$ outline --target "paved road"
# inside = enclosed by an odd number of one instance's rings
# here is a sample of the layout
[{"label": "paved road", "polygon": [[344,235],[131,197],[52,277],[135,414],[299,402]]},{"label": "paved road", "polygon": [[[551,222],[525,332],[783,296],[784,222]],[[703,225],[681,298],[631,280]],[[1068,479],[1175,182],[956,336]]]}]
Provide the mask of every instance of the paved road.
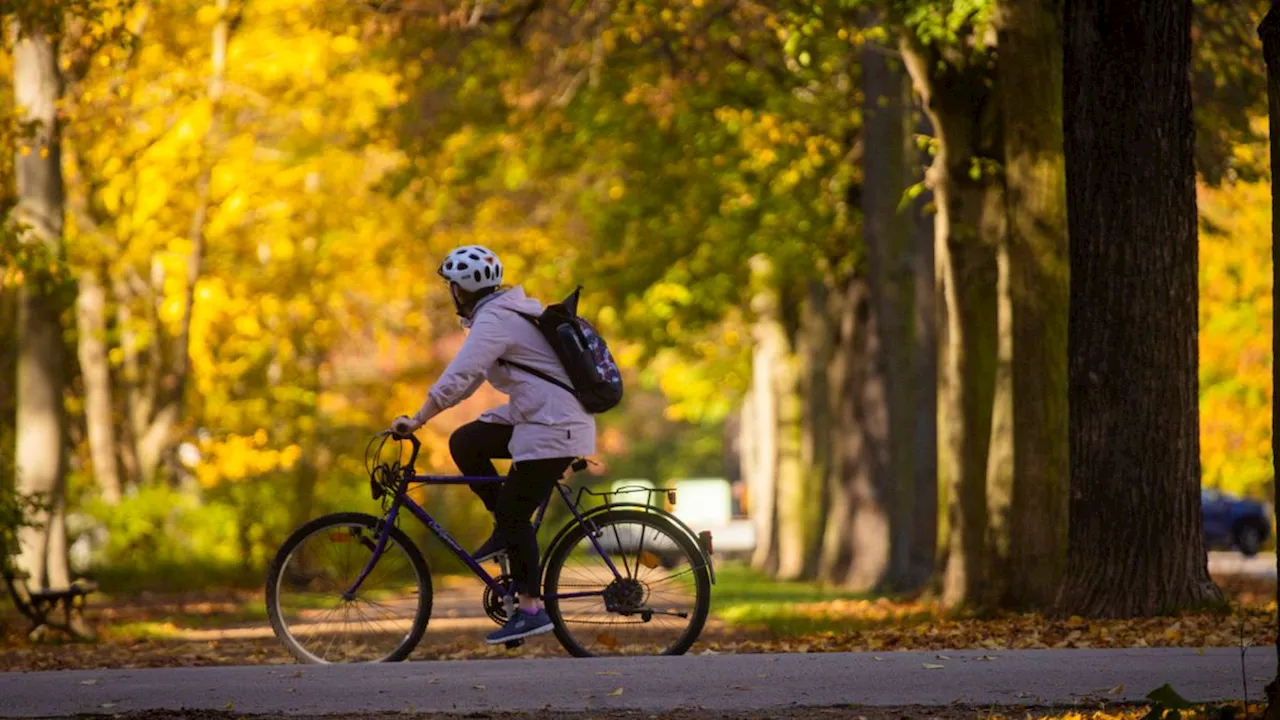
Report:
[{"label": "paved road", "polygon": [[[1243,694],[1240,650],[1136,649],[934,653],[930,652],[691,656],[674,658],[499,660],[343,666],[276,666],[0,673],[0,717],[63,717],[81,713],[116,713],[148,709],[233,709],[238,713],[307,714],[404,711],[467,712],[485,711],[634,709],[655,712],[684,708],[735,711],[856,704],[881,706],[971,704],[1034,705],[1069,704],[1093,698],[1137,700],[1166,681],[1191,700],[1206,701],[1240,698]],[[1276,670],[1273,648],[1250,648],[1245,671],[1250,697],[1257,698]]]}]

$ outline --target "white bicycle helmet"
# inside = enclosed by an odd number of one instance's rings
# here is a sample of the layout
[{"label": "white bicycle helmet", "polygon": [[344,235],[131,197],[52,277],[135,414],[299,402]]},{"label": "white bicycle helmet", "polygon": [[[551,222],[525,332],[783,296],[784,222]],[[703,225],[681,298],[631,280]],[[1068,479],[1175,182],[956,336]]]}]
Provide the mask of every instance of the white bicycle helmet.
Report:
[{"label": "white bicycle helmet", "polygon": [[472,292],[499,286],[503,276],[503,266],[496,254],[486,248],[476,245],[458,247],[448,254],[438,269],[438,274],[447,280],[458,285],[463,289]]}]

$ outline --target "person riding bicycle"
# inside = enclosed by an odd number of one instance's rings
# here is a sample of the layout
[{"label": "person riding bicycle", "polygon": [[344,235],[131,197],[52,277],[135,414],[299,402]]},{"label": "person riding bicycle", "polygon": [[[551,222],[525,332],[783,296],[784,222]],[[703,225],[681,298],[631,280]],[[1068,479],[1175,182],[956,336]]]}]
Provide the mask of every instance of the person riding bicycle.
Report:
[{"label": "person riding bicycle", "polygon": [[438,414],[470,397],[485,380],[509,398],[508,403],[482,413],[478,419],[457,429],[450,438],[450,453],[459,470],[467,476],[497,476],[492,459],[513,460],[505,482],[470,485],[496,519],[492,535],[472,556],[479,563],[508,552],[519,608],[502,628],[486,636],[486,643],[497,644],[550,632],[554,628],[541,600],[538,548],[530,517],[575,460],[595,453],[595,420],[572,393],[554,383],[501,361],[524,365],[570,386],[570,379],[548,341],[521,313],[537,316],[542,310],[541,302],[527,296],[521,287],[503,287],[503,264],[493,252],[479,245],[461,246],[447,255],[437,272],[447,283],[462,325],[470,330],[463,346],[428,392],[422,407],[412,416],[398,416],[391,428],[400,435],[414,432]]}]

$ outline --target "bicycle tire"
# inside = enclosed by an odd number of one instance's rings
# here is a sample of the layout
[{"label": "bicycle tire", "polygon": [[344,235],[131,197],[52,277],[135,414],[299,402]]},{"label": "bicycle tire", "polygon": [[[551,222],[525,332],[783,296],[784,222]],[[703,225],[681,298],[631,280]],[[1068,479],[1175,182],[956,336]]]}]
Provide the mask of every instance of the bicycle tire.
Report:
[{"label": "bicycle tire", "polygon": [[[695,606],[692,621],[679,639],[660,653],[660,655],[682,655],[697,641],[709,614],[711,587],[709,563],[700,547],[670,521],[656,514],[639,510],[614,510],[595,515],[592,519],[593,526],[601,528],[617,523],[634,523],[661,531],[692,561],[701,563],[694,568]],[[570,553],[577,543],[586,537],[586,528],[581,524],[575,523],[549,551],[545,568],[544,581],[545,607],[554,624],[554,634],[562,646],[574,657],[591,657],[596,656],[572,635],[566,626],[555,594],[560,574]]]},{"label": "bicycle tire", "polygon": [[[269,619],[274,632],[295,659],[307,664],[332,664],[315,656],[300,645],[289,631],[279,609],[279,591],[284,564],[298,546],[318,531],[327,527],[359,525],[378,533],[383,523],[382,519],[368,514],[353,512],[339,512],[313,519],[296,530],[281,546],[268,569],[266,587],[266,602]],[[425,633],[432,609],[433,591],[429,568],[419,548],[400,528],[392,527],[389,539],[400,545],[404,550],[418,579],[419,605],[410,631],[405,638],[390,654],[372,662],[394,662],[403,660],[413,651]]]}]

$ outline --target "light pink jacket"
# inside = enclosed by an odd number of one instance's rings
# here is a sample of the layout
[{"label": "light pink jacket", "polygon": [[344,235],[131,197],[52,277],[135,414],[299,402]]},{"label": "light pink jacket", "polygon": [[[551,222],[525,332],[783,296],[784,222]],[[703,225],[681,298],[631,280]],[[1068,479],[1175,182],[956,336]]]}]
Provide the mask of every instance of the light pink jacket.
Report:
[{"label": "light pink jacket", "polygon": [[532,367],[565,383],[572,384],[546,338],[518,312],[537,315],[544,309],[538,301],[527,296],[520,286],[488,296],[480,302],[470,323],[470,331],[462,347],[430,390],[415,419],[423,423],[472,395],[486,378],[494,388],[508,396],[510,402],[481,414],[480,421],[514,426],[509,448],[514,461],[592,455],[595,451],[595,422],[572,393],[520,369],[497,364],[500,358]]}]

